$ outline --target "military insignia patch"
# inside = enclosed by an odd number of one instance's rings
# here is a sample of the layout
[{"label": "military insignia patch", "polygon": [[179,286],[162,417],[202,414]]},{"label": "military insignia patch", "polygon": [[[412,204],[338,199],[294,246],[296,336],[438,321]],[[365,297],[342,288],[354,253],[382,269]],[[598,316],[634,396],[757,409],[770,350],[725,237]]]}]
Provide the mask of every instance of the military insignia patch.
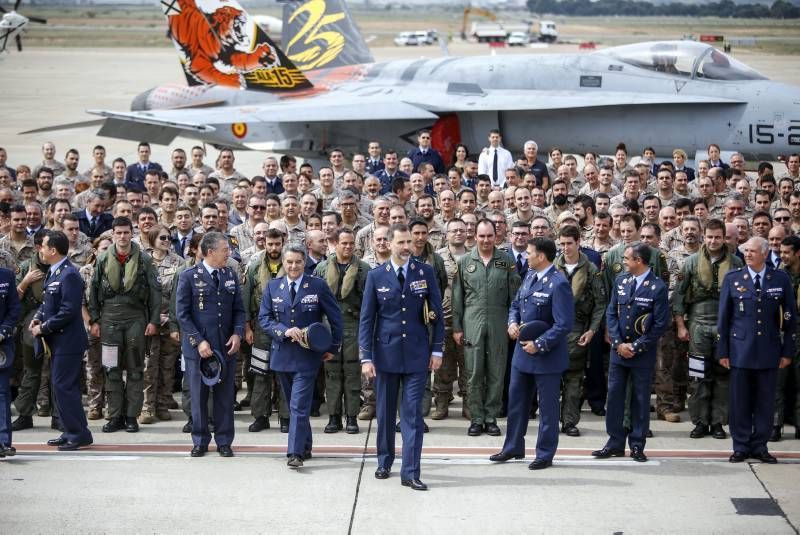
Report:
[{"label": "military insignia patch", "polygon": [[784,315],[784,320],[788,321],[789,320],[791,319],[791,313],[789,312],[785,312]]},{"label": "military insignia patch", "polygon": [[309,286],[307,282],[303,284],[303,288],[306,289],[304,288],[308,288],[308,286]]},{"label": "military insignia patch", "polygon": [[644,281],[643,283],[643,287],[644,285],[645,287],[649,285],[649,281]]},{"label": "military insignia patch", "polygon": [[467,268],[467,270],[470,274],[471,273],[475,272],[476,268],[474,264],[470,264]]},{"label": "military insignia patch", "polygon": [[506,268],[507,266],[507,265],[505,261],[495,261],[495,267],[502,268]]},{"label": "military insignia patch", "polygon": [[746,273],[743,277],[746,281],[749,277]]}]

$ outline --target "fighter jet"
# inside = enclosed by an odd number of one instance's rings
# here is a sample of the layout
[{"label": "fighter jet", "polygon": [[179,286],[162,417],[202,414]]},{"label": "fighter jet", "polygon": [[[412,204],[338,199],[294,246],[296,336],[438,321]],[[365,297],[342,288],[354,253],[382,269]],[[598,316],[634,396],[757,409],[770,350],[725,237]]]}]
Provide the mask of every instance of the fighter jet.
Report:
[{"label": "fighter jet", "polygon": [[0,19],[0,53],[5,52],[9,41],[14,39],[18,51],[22,52],[22,36],[28,24],[31,22],[46,24],[47,20],[36,17],[27,17],[20,14],[17,11],[22,0],[16,0],[13,8],[9,13],[0,5],[0,13],[4,13]]},{"label": "fighter jet", "polygon": [[[311,0],[292,2],[285,7],[283,44],[286,52],[277,47],[234,0],[164,0],[162,4],[189,86],[159,86],[135,97],[131,111],[88,110],[105,119],[99,135],[169,144],[179,134],[220,146],[291,154],[311,158],[321,157],[334,147],[349,152],[362,151],[371,139],[404,152],[415,144],[415,133],[422,128],[432,128],[433,146],[448,156],[458,142],[473,147],[484,146],[489,129],[500,128],[507,148],[519,152],[527,139],[534,139],[543,147],[558,146],[566,152],[607,152],[623,139],[633,152],[652,146],[658,154],[670,154],[677,146],[691,153],[713,142],[751,158],[766,159],[800,150],[800,89],[772,81],[746,65],[708,44],[690,41],[647,42],[610,48],[587,54],[541,55],[503,55],[400,60],[376,64],[344,3],[339,0]],[[209,32],[192,31],[200,24],[208,25]]]}]

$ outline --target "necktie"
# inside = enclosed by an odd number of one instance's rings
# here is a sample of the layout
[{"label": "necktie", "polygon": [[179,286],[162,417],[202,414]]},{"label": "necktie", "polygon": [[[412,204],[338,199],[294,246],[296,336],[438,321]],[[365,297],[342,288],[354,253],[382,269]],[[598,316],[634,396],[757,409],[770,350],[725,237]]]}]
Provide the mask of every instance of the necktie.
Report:
[{"label": "necktie", "polygon": [[296,295],[296,282],[294,281],[290,283],[290,298],[292,302],[294,302]]},{"label": "necktie", "polygon": [[760,274],[756,274],[754,278],[754,286],[757,293],[760,298],[761,288],[761,284],[760,280],[761,278]]},{"label": "necktie", "polygon": [[498,180],[498,156],[497,149],[494,149],[494,154],[493,158],[492,171],[493,174],[492,179],[495,184]]},{"label": "necktie", "polygon": [[631,295],[635,294],[637,287],[637,280],[634,276],[633,281],[632,289],[631,294]]},{"label": "necktie", "polygon": [[212,278],[215,285],[218,290],[219,287],[219,277],[217,269],[212,272]]},{"label": "necktie", "polygon": [[403,267],[400,267],[397,272],[397,274],[398,280],[402,288],[403,286],[404,288],[405,277],[403,271]]},{"label": "necktie", "polygon": [[517,266],[517,270],[519,274],[523,274],[524,266],[521,253],[518,253],[517,258],[517,263],[516,261]]},{"label": "necktie", "polygon": [[778,268],[781,262],[781,260],[780,256],[776,255],[774,257],[774,267],[777,268]]},{"label": "necktie", "polygon": [[533,286],[538,280],[538,273],[534,273],[532,279],[531,286]]},{"label": "necktie", "polygon": [[96,218],[93,216],[90,220],[89,227],[90,233],[93,237],[94,236],[96,229]]},{"label": "necktie", "polygon": [[187,237],[183,237],[180,241],[180,249],[177,253],[182,257],[184,256],[185,246],[186,248]]}]

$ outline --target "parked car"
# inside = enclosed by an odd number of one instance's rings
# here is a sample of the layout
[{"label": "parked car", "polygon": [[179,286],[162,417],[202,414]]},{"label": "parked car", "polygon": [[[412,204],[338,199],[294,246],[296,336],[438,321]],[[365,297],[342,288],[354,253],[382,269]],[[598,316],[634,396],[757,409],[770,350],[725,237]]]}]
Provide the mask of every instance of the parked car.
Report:
[{"label": "parked car", "polygon": [[393,40],[397,46],[417,46],[420,44],[419,40],[417,36],[417,32],[402,32]]}]

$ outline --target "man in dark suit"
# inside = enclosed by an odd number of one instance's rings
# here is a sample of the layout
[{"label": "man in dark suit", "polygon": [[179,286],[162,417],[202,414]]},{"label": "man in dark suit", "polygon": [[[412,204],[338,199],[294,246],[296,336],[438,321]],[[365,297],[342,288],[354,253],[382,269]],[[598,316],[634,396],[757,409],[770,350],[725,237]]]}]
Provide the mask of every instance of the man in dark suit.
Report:
[{"label": "man in dark suit", "polygon": [[132,189],[139,191],[145,191],[144,181],[146,173],[150,170],[162,171],[162,168],[160,164],[150,161],[151,149],[149,143],[145,142],[140,142],[137,148],[139,162],[130,165],[126,168],[124,185],[129,192]]},{"label": "man in dark suit", "polygon": [[410,178],[405,173],[399,170],[399,159],[396,151],[392,150],[388,150],[383,157],[384,168],[376,172],[375,175],[381,183],[381,189],[380,194],[384,195],[391,192],[392,184],[396,178]]},{"label": "man in dark suit", "polygon": [[[623,253],[623,260],[627,272],[618,276],[610,290],[610,299],[606,314],[608,334],[611,346],[611,353],[608,376],[608,393],[606,427],[609,437],[604,447],[591,453],[598,458],[619,457],[624,456],[626,435],[631,449],[631,457],[638,462],[647,462],[644,450],[650,415],[650,396],[656,358],[658,340],[663,334],[671,320],[666,286],[660,278],[656,277],[649,265],[652,248],[641,242],[635,242],[626,246]],[[633,394],[630,404],[631,428],[629,432],[623,426],[626,398],[626,387],[630,383]]]},{"label": "man in dark suit", "polygon": [[728,460],[733,463],[744,462],[749,456],[774,465],[778,460],[767,451],[767,442],[771,434],[777,375],[777,369],[790,367],[795,351],[794,335],[797,321],[796,303],[791,278],[787,272],[769,267],[765,262],[769,249],[767,241],[760,237],[754,237],[744,244],[745,267],[730,271],[725,276],[720,294],[717,328],[720,337],[717,347],[717,357],[721,366],[730,369],[730,399],[729,426],[733,444],[733,453]]},{"label": "man in dark suit", "polygon": [[427,486],[420,479],[420,461],[424,430],[422,399],[430,369],[435,371],[441,366],[444,335],[444,326],[441,295],[433,267],[411,259],[412,238],[408,226],[396,223],[390,228],[388,236],[392,253],[389,261],[372,270],[368,274],[362,301],[359,328],[359,346],[362,374],[369,378],[375,377],[377,424],[378,467],[375,473],[377,479],[388,479],[395,456],[395,425],[399,388],[402,383],[401,431],[403,442],[401,484],[416,490],[427,490]]},{"label": "man in dark suit", "polygon": [[113,221],[113,216],[103,211],[104,207],[104,203],[99,194],[95,192],[88,192],[86,199],[86,209],[72,213],[78,218],[79,230],[93,241],[101,234],[110,229]]},{"label": "man in dark suit", "polygon": [[48,446],[58,446],[59,451],[73,451],[92,444],[93,440],[82,405],[80,380],[84,353],[89,345],[81,311],[84,291],[84,282],[77,269],[66,257],[69,251],[69,240],[62,231],[47,231],[40,249],[40,258],[50,266],[44,285],[43,302],[29,327],[33,335],[42,339],[50,349],[53,394],[64,431],[60,437],[47,441]]},{"label": "man in dark suit", "polygon": [[[508,335],[517,341],[512,362],[511,380],[509,389],[508,432],[502,451],[490,457],[491,462],[504,462],[512,458],[523,458],[525,454],[525,441],[532,398],[538,391],[540,418],[535,460],[529,464],[529,469],[538,470],[550,467],[558,445],[561,376],[569,364],[567,336],[573,328],[574,318],[574,303],[570,283],[553,265],[557,250],[554,242],[546,238],[534,238],[528,241],[527,258],[529,269],[509,311],[508,322]],[[533,340],[520,340],[520,325],[536,320],[541,321],[551,327]]]},{"label": "man in dark suit", "polygon": [[207,451],[211,436],[208,427],[208,403],[209,387],[201,380],[200,359],[212,358],[214,352],[222,353],[226,361],[220,383],[214,386],[213,405],[214,436],[218,453],[224,457],[233,457],[231,446],[234,436],[235,373],[237,357],[244,331],[245,314],[238,275],[227,263],[230,253],[229,241],[220,232],[209,232],[203,236],[200,245],[203,261],[179,274],[176,296],[176,315],[182,335],[181,349],[183,354],[191,392],[192,433],[193,447],[191,451],[191,457],[202,457]]},{"label": "man in dark suit", "polygon": [[17,451],[12,447],[11,396],[9,381],[14,372],[14,329],[19,319],[21,308],[19,297],[17,293],[14,274],[10,269],[0,268],[0,353],[0,405],[0,458],[14,455]]},{"label": "man in dark suit", "polygon": [[[295,469],[303,466],[304,460],[311,458],[312,440],[310,417],[314,386],[319,369],[323,361],[332,359],[340,349],[342,341],[342,318],[338,303],[324,280],[304,273],[306,254],[302,245],[291,243],[284,247],[282,257],[283,267],[287,276],[271,280],[265,289],[261,302],[258,318],[259,323],[272,340],[270,356],[270,368],[276,372],[290,410],[290,418],[287,454],[289,467]],[[304,337],[303,329],[322,320],[324,315],[330,326],[332,338],[330,347],[323,354],[301,345]]]},{"label": "man in dark suit", "polygon": [[435,172],[441,174],[445,173],[445,166],[441,155],[431,145],[431,131],[427,129],[423,129],[418,132],[418,140],[419,146],[409,151],[407,155],[412,161],[414,172],[418,172],[420,163],[429,163],[433,165]]}]

